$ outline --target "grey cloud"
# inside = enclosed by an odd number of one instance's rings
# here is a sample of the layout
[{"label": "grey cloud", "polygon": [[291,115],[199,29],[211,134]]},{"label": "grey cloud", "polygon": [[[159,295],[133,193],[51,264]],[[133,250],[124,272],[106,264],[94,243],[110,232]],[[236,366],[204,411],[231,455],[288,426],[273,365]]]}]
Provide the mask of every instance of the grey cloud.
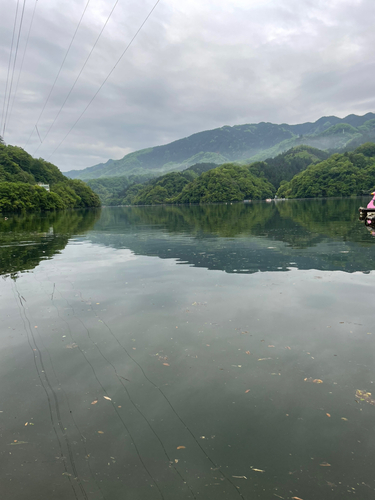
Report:
[{"label": "grey cloud", "polygon": [[[66,140],[50,159],[64,170],[86,167],[113,158],[119,158],[130,151],[169,142],[202,130],[228,125],[264,121],[295,123],[315,120],[323,115],[334,114],[341,116],[352,113],[363,114],[374,109],[373,84],[375,69],[371,59],[375,36],[372,24],[375,13],[375,4],[370,0],[286,0],[282,1],[208,0],[204,3],[193,0],[183,3],[164,0],[158,7],[97,97]],[[7,142],[23,146],[32,131],[55,77],[84,6],[85,0],[66,0],[63,10],[58,0],[51,0],[48,4],[39,2],[20,85],[5,138]],[[148,0],[142,3],[120,2],[102,37],[56,123],[41,146],[35,130],[26,149],[47,159],[61,141],[99,87],[154,3]],[[115,1],[91,0],[88,10],[38,127],[43,138],[56,115]],[[0,21],[0,87],[3,100],[15,1],[7,0],[8,9]],[[25,17],[25,34],[33,6],[31,2]]]}]

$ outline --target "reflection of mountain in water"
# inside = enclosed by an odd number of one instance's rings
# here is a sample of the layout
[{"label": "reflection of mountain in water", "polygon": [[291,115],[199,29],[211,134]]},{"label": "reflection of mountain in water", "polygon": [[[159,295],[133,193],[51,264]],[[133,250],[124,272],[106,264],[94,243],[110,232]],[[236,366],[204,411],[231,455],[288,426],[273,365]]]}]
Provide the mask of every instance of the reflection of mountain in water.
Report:
[{"label": "reflection of mountain in water", "polygon": [[41,260],[50,259],[57,253],[65,247],[71,237],[89,230],[99,218],[100,210],[73,210],[51,213],[39,214],[15,215],[6,220],[0,218],[0,275],[10,275],[15,278],[17,272],[35,268]]},{"label": "reflection of mountain in water", "polygon": [[137,254],[177,259],[181,262],[195,266],[240,273],[251,273],[259,271],[284,271],[291,267],[303,269],[342,270],[348,272],[360,271],[365,272],[374,269],[375,249],[373,237],[358,220],[358,206],[362,203],[360,199],[284,201],[268,204],[264,203],[224,205],[109,208],[102,211],[102,216],[89,236],[91,242],[119,248],[128,248]]}]

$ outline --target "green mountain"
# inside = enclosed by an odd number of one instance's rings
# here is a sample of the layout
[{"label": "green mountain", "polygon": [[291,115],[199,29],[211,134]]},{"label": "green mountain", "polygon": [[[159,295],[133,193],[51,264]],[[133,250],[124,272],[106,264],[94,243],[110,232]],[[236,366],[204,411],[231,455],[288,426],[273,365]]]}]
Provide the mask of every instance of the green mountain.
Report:
[{"label": "green mountain", "polygon": [[90,179],[84,182],[100,197],[100,199],[103,205],[117,205],[122,204],[122,198],[125,197],[119,194],[123,193],[126,189],[135,184],[143,184],[149,181],[155,177],[153,174],[146,174],[144,175],[136,175],[113,177],[104,177],[96,179]]},{"label": "green mountain", "polygon": [[73,180],[64,176],[56,166],[41,159],[35,159],[21,148],[5,144],[0,136],[0,212],[47,210],[94,207],[100,206],[100,200],[97,194],[92,191],[90,187],[82,181],[77,179]]},{"label": "green mountain", "polygon": [[[89,180],[87,182],[99,195],[103,203],[110,205],[151,205],[169,203],[203,203],[213,201],[232,201],[237,200],[267,198],[273,196],[282,182],[286,182],[292,179],[294,175],[304,170],[311,164],[315,164],[330,157],[328,153],[309,146],[297,146],[273,158],[270,158],[263,162],[256,162],[246,166],[237,164],[223,164],[222,168],[213,163],[196,164],[180,172],[171,172],[152,179],[142,176],[106,178]],[[252,179],[253,185],[262,186],[259,193],[256,189],[243,189],[250,174],[257,179]],[[111,194],[106,186],[113,183]],[[197,186],[201,186],[200,191],[201,195],[197,194]],[[239,187],[238,192],[234,186]],[[202,175],[209,171],[208,175]],[[241,173],[239,181],[237,177]],[[219,189],[219,183],[223,184]]]},{"label": "green mountain", "polygon": [[[199,163],[189,167],[182,172],[171,172],[162,176],[155,177],[151,174],[123,176],[115,177],[92,179],[85,181],[99,196],[102,204],[111,206],[116,205],[123,205],[134,204],[135,199],[142,189],[141,198],[144,200],[142,204],[152,204],[155,194],[158,203],[164,202],[164,198],[168,198],[174,196],[179,193],[178,188],[180,184],[180,178],[184,178],[185,182],[193,180],[201,174],[218,166],[214,163]],[[163,199],[156,194],[159,186],[168,188]],[[156,191],[152,188],[156,187]],[[147,203],[145,202],[147,197]]]},{"label": "green mountain", "polygon": [[291,148],[303,144],[331,152],[342,152],[348,149],[353,149],[363,143],[375,140],[375,113],[368,113],[364,116],[350,115],[342,119],[334,116],[323,117],[313,123],[306,123],[294,125],[265,123],[240,125],[231,127],[227,126],[194,134],[166,145],[145,149],[131,153],[118,160],[111,160],[79,171],[73,170],[65,173],[69,177],[85,180],[106,177],[128,176],[132,174],[160,174],[172,171],[180,171],[197,163],[214,163],[218,165],[228,162],[250,163],[256,161],[261,161],[279,154]]},{"label": "green mountain", "polygon": [[282,183],[277,193],[278,197],[293,198],[306,198],[325,197],[348,196],[356,196],[373,191],[375,187],[375,143],[365,143],[352,152],[346,152],[342,154],[335,153],[325,160],[317,164],[312,164],[295,176],[288,182]]},{"label": "green mountain", "polygon": [[220,166],[213,164],[197,164],[181,172],[171,172],[150,180],[142,184],[132,184],[117,193],[113,200],[109,199],[109,204],[126,205],[139,205],[216,203],[272,198],[277,191],[278,197],[297,198],[346,196],[361,195],[373,190],[375,186],[375,143],[365,143],[352,152],[330,154],[309,146],[297,146],[275,157],[262,162],[255,162],[249,165],[241,165],[234,163],[227,163]]},{"label": "green mountain", "polygon": [[276,191],[275,187],[263,176],[254,175],[250,166],[242,166],[231,162],[214,168],[209,168],[210,164],[197,165],[182,172],[171,172],[148,182],[144,185],[139,184],[131,186],[120,193],[119,198],[123,197],[121,204],[126,205],[153,205],[171,203],[211,203],[237,201],[242,201],[246,199],[265,199],[273,196]]},{"label": "green mountain", "polygon": [[241,166],[231,163],[227,163],[203,173],[196,179],[185,186],[179,194],[170,201],[176,203],[211,203],[237,201],[241,201],[251,199],[264,199],[272,197],[275,192],[274,186],[267,181],[265,177],[258,177],[252,174],[249,166]]},{"label": "green mountain", "polygon": [[268,158],[264,161],[251,164],[251,170],[255,175],[264,176],[277,190],[283,181],[289,181],[297,174],[306,169],[309,165],[318,163],[323,160],[327,159],[330,155],[326,152],[310,146],[301,145],[290,149],[285,152],[280,154],[273,158]]}]

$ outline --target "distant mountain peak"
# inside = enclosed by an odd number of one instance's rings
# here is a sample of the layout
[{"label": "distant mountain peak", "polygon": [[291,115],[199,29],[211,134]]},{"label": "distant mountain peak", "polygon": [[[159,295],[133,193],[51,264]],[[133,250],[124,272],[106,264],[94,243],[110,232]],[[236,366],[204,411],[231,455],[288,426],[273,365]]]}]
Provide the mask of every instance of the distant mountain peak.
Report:
[{"label": "distant mountain peak", "polygon": [[[351,114],[342,119],[335,116],[323,116],[316,121],[293,125],[264,122],[231,126],[227,125],[215,129],[198,132],[165,145],[144,149],[125,155],[122,159],[116,160],[109,159],[106,163],[102,163],[79,171],[75,170],[64,173],[69,177],[85,180],[106,177],[115,177],[134,174],[162,174],[172,171],[181,171],[197,163],[215,163],[219,165],[226,162],[248,163],[273,157],[293,147],[303,144],[331,152],[352,149],[366,142],[375,140],[375,123],[370,122],[375,119],[375,113],[369,112],[362,116]],[[329,129],[339,124],[346,124],[350,126],[341,134],[335,133],[330,134]]]}]

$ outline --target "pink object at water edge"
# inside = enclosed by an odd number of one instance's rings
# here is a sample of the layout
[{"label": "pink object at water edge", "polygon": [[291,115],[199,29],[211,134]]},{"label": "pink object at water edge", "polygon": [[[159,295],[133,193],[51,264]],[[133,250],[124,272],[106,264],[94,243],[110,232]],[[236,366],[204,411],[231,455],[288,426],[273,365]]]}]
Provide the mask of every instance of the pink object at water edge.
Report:
[{"label": "pink object at water edge", "polygon": [[370,209],[374,209],[375,211],[375,205],[374,203],[375,199],[375,192],[374,192],[370,194],[374,195],[372,200],[368,203],[367,208]]}]

